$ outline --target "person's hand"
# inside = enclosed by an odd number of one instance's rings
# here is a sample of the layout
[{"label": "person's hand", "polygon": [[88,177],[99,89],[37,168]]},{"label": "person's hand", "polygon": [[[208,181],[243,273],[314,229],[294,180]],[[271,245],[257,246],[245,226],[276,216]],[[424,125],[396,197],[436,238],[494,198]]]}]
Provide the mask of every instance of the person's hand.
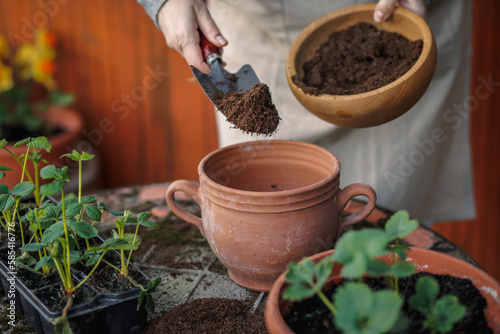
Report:
[{"label": "person's hand", "polygon": [[158,21],[160,28],[166,40],[167,45],[177,51],[184,57],[188,64],[194,66],[201,71],[206,74],[210,72],[210,67],[204,62],[200,46],[199,28],[208,40],[216,46],[221,47],[227,45],[227,40],[223,37],[211,16],[203,0],[168,0],[158,14]]},{"label": "person's hand", "polygon": [[419,15],[425,19],[427,14],[426,6],[424,0],[379,0],[375,8],[374,15],[374,20],[377,22],[381,22],[387,20],[393,12],[394,7],[398,5],[411,10]]}]

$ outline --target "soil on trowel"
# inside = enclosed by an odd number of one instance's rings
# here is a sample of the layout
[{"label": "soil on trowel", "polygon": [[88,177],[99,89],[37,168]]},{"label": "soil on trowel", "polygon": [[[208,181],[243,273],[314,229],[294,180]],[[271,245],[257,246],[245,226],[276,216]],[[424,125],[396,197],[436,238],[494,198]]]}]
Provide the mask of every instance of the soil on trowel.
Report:
[{"label": "soil on trowel", "polygon": [[410,41],[401,34],[380,30],[368,22],[361,22],[342,30],[331,33],[328,40],[317,49],[312,58],[303,64],[304,75],[302,79],[296,75],[292,77],[292,81],[306,93],[312,95],[328,94],[333,95],[349,95],[358,94],[374,90],[384,86],[396,80],[405,74],[415,64],[421,53],[423,46],[423,40]]},{"label": "soil on trowel", "polygon": [[267,135],[272,135],[276,130],[280,120],[278,112],[272,101],[271,94],[267,85],[262,83],[258,83],[249,91],[240,93],[236,92],[229,95],[218,93],[212,96],[212,100],[216,106],[226,117],[227,121],[233,124],[236,128],[240,129],[246,133],[251,133]]},{"label": "soil on trowel", "polygon": [[[424,327],[425,316],[412,308],[407,302],[410,296],[414,295],[416,283],[421,276],[432,276],[438,283],[440,287],[438,298],[450,294],[456,296],[461,304],[467,308],[466,313],[462,320],[455,324],[450,333],[472,333],[477,334],[492,333],[484,314],[484,310],[487,304],[485,299],[469,279],[455,277],[447,275],[437,275],[421,272],[406,278],[399,278],[398,288],[404,300],[403,311],[410,320],[409,327],[404,333],[414,333],[431,334],[430,330]],[[335,327],[331,313],[317,296],[291,305],[290,310],[284,317],[285,321],[294,333],[343,333]],[[367,278],[363,281],[374,291],[388,288],[385,278]],[[325,293],[329,300],[333,300],[333,295],[339,286],[335,286]]]},{"label": "soil on trowel", "polygon": [[172,309],[160,317],[155,318],[150,321],[146,330],[143,334],[161,334],[165,333],[176,334],[225,334],[229,333],[248,334],[263,334],[267,333],[263,313],[251,314],[251,305],[243,301],[221,298],[206,298],[204,299],[196,299],[186,304],[180,305]]}]

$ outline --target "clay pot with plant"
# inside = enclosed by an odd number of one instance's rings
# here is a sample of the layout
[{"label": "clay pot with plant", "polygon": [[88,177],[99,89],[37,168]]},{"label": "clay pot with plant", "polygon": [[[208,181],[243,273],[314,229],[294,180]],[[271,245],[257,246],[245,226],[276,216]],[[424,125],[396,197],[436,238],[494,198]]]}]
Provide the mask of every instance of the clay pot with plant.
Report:
[{"label": "clay pot with plant", "polygon": [[[200,183],[183,180],[173,181],[166,193],[166,201],[171,210],[182,219],[197,226],[219,259],[228,269],[229,276],[237,283],[251,290],[268,291],[277,277],[285,270],[288,263],[333,247],[340,229],[363,219],[374,209],[376,198],[373,188],[362,184],[352,184],[340,189],[340,164],[337,158],[329,151],[313,144],[287,140],[263,140],[233,145],[214,151],[201,161],[198,168]],[[178,190],[191,195],[201,207],[201,218],[189,213],[175,200],[174,195]],[[341,218],[341,213],[350,199],[358,195],[366,196],[369,203],[352,215]]]},{"label": "clay pot with plant", "polygon": [[[26,167],[29,161],[37,171],[41,150],[47,151],[51,149],[50,141],[45,137],[29,138],[15,144],[24,148],[24,153],[16,158],[21,166],[21,182],[11,188],[5,184],[0,184],[0,236],[8,242],[0,250],[0,277],[8,299],[13,301],[17,309],[25,313],[25,317],[38,333],[71,333],[75,330],[86,332],[98,331],[124,333],[138,333],[145,328],[147,317],[146,311],[154,311],[154,304],[151,293],[160,282],[160,278],[150,279],[137,269],[132,262],[132,252],[140,246],[139,227],[158,228],[155,222],[149,220],[150,212],[141,212],[135,216],[129,210],[121,211],[109,210],[104,203],[98,202],[96,196],[82,196],[82,163],[95,157],[87,153],[74,151],[64,156],[78,164],[79,184],[77,195],[67,194],[63,186],[69,179],[67,166],[46,165],[28,181]],[[99,236],[96,226],[101,220],[104,212],[116,217],[115,223],[117,227],[111,237],[104,240]],[[97,274],[106,270],[112,274],[103,275],[105,282],[99,282],[94,279]],[[135,233],[124,233],[125,224],[135,225]],[[117,281],[110,286],[119,286],[119,290],[103,289],[109,285],[109,281]],[[48,181],[43,186],[38,178]],[[59,196],[59,203],[50,196]],[[11,282],[15,282],[15,290],[11,288]]]},{"label": "clay pot with plant", "polygon": [[307,333],[397,333],[415,332],[438,333],[487,333],[500,331],[500,303],[498,296],[500,285],[493,278],[477,267],[446,254],[424,249],[412,248],[401,242],[401,238],[410,234],[419,224],[414,220],[410,220],[407,211],[398,211],[389,219],[384,229],[364,229],[345,233],[339,240],[334,250],[325,251],[288,266],[288,270],[278,278],[270,292],[266,305],[265,315],[267,328],[271,334],[300,333],[307,327]]},{"label": "clay pot with plant", "polygon": [[[33,137],[44,136],[49,138],[53,148],[49,151],[44,151],[40,162],[42,167],[47,164],[64,163],[58,158],[68,151],[68,147],[73,147],[80,137],[83,126],[83,119],[80,114],[70,107],[74,99],[73,94],[63,92],[58,89],[54,76],[56,69],[56,47],[57,39],[54,33],[44,29],[38,29],[32,42],[22,43],[15,48],[11,46],[4,36],[0,34],[0,138],[5,138],[7,142],[3,145],[9,150],[0,150],[0,161],[3,166],[2,175],[2,182],[11,187],[18,183],[21,176],[15,156],[19,156],[23,153],[20,148],[14,147],[14,143],[26,137]],[[37,172],[29,166],[27,171],[33,174]]]}]

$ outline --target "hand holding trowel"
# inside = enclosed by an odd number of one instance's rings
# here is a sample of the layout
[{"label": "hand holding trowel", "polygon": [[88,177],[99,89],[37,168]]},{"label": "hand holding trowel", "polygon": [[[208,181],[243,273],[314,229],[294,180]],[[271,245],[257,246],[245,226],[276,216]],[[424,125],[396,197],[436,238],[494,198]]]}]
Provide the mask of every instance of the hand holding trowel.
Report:
[{"label": "hand holding trowel", "polygon": [[207,96],[216,107],[226,116],[227,120],[240,129],[249,133],[257,133],[269,135],[275,131],[280,119],[271,98],[267,85],[261,84],[257,76],[251,66],[247,64],[243,66],[235,73],[230,73],[224,69],[221,54],[221,49],[208,41],[204,35],[200,32],[200,45],[204,61],[210,66],[211,71],[208,75],[203,73],[193,66],[190,66],[193,73]]}]

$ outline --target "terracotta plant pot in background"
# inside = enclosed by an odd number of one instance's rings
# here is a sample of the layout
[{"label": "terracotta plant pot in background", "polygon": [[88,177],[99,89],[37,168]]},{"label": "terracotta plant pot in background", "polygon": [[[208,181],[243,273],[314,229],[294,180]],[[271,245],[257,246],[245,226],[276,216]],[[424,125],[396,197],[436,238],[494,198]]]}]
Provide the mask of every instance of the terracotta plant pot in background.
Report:
[{"label": "terracotta plant pot in background", "polygon": [[[494,333],[500,333],[500,284],[485,272],[479,268],[467,262],[446,254],[431,250],[416,248],[412,248],[408,253],[407,260],[416,266],[416,273],[421,272],[425,272],[433,274],[445,274],[457,277],[470,279],[474,285],[481,293],[487,301],[487,309],[485,313],[489,326],[493,329]],[[283,300],[281,297],[287,284],[285,280],[285,274],[282,274],[275,282],[270,292],[266,303],[265,314],[266,325],[270,334],[293,334],[294,332],[289,328],[282,315],[292,302]],[[339,282],[341,279],[340,273],[342,266],[336,263],[330,278],[330,282]],[[333,253],[335,250],[329,250],[309,257],[313,262],[317,262]],[[385,256],[380,258],[388,263],[390,263],[390,256]]]},{"label": "terracotta plant pot in background", "polygon": [[[76,111],[72,109],[59,107],[53,107],[48,110],[46,117],[53,123],[55,128],[59,128],[62,132],[55,135],[47,137],[52,144],[52,148],[50,154],[42,150],[42,156],[49,164],[62,165],[65,161],[58,159],[63,155],[71,151],[81,137],[83,126],[83,120],[80,114]],[[0,179],[0,183],[6,184],[11,190],[14,185],[20,182],[22,170],[10,154],[6,150],[0,149],[0,164],[8,167],[13,170],[5,172],[6,176],[2,179]],[[17,156],[25,152],[25,147],[14,148],[15,141],[10,143],[6,146]],[[27,167],[31,175],[35,175],[32,164],[28,160]],[[40,169],[47,164],[41,163]],[[24,181],[27,181],[26,176]]]},{"label": "terracotta plant pot in background", "polygon": [[[203,159],[198,167],[200,183],[182,180],[174,181],[166,192],[166,200],[169,207],[176,215],[198,227],[221,262],[227,267],[230,277],[237,283],[252,290],[268,291],[277,277],[285,270],[288,263],[333,247],[340,230],[345,226],[363,220],[374,208],[376,197],[373,188],[362,184],[352,184],[343,189],[339,189],[340,163],[334,154],[318,146],[302,142],[282,140],[265,140],[237,144],[214,151]],[[201,219],[187,212],[173,197],[176,191],[185,192],[194,198],[201,208]],[[341,219],[340,214],[350,199],[358,195],[365,195],[369,201],[360,211]]]}]

